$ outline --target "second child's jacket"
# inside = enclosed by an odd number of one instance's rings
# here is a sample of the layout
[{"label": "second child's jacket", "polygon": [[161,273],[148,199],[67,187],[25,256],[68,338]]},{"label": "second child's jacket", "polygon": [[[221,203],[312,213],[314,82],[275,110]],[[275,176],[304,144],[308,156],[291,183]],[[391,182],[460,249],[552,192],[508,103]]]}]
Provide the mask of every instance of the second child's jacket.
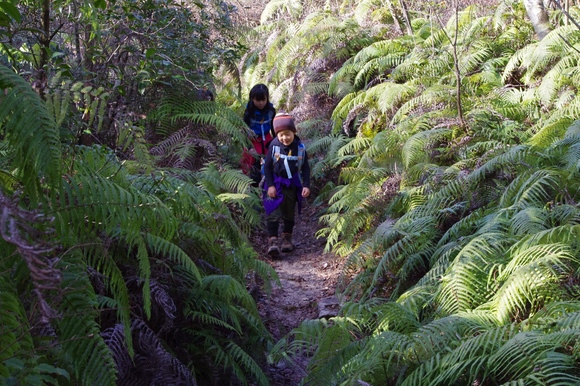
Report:
[{"label": "second child's jacket", "polygon": [[[268,139],[267,140],[268,133],[272,138],[275,136],[273,130],[273,119],[276,114],[276,110],[271,102],[267,103],[264,109],[260,110],[256,108],[250,108],[250,101],[244,114],[244,121],[257,137],[257,140],[267,143]],[[264,154],[264,151],[259,153]]]},{"label": "second child's jacket", "polygon": [[[269,144],[274,137],[273,124],[273,119],[276,113],[274,106],[270,102],[261,110],[257,109],[254,105],[249,102],[244,113],[243,119],[250,129],[254,133],[255,137],[251,139],[252,148],[260,155],[265,155]],[[241,167],[244,173],[254,179],[257,184],[261,177],[259,172],[260,166],[260,161],[253,156],[246,148],[242,154],[241,163]],[[257,174],[252,171],[257,167]]]}]

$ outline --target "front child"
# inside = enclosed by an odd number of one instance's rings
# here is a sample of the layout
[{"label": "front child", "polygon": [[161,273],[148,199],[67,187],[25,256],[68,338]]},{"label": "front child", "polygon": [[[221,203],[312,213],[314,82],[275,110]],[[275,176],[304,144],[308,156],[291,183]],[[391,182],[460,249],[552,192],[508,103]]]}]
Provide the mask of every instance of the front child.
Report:
[{"label": "front child", "polygon": [[[277,256],[280,252],[289,252],[293,250],[292,233],[295,222],[295,212],[297,206],[300,213],[302,198],[310,196],[310,167],[305,149],[296,133],[296,128],[293,118],[287,114],[277,114],[273,121],[273,126],[276,137],[270,143],[265,159],[264,167],[265,181],[264,207],[266,214],[268,241],[268,254],[273,257]],[[278,246],[279,221],[282,221],[281,247]]]}]

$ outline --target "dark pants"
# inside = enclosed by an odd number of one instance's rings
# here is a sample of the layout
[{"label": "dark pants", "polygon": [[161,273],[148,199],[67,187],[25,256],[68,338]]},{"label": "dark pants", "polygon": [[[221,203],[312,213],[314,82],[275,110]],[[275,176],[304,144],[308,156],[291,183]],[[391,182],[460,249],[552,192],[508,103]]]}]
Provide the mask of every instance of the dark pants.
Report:
[{"label": "dark pants", "polygon": [[297,200],[297,186],[292,185],[287,188],[283,187],[282,189],[283,199],[281,205],[266,217],[267,226],[268,237],[277,237],[278,235],[279,222],[283,220],[283,233],[292,233],[295,222],[295,215]]}]

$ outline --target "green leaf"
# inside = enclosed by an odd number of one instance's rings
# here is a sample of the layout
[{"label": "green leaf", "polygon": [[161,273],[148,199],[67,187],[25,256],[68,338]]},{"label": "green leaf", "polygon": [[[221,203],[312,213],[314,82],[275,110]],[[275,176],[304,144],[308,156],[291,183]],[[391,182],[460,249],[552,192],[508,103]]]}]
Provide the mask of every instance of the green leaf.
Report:
[{"label": "green leaf", "polygon": [[41,377],[35,374],[33,375],[29,375],[25,377],[25,384],[27,385],[36,386],[42,386],[43,384]]},{"label": "green leaf", "polygon": [[14,20],[19,23],[21,20],[21,16],[16,6],[11,3],[7,2],[0,2],[0,7],[5,14],[9,16]]},{"label": "green leaf", "polygon": [[157,50],[154,48],[151,48],[147,49],[145,55],[147,60],[151,58],[156,54]]},{"label": "green leaf", "polygon": [[47,363],[42,363],[37,366],[37,367],[41,372],[48,373],[57,374],[62,376],[66,378],[66,379],[70,379],[70,377],[69,373],[65,370],[61,368],[58,368],[54,366]]},{"label": "green leaf", "polygon": [[4,363],[7,367],[18,370],[22,370],[24,367],[24,363],[22,360],[12,357],[14,358],[7,359]]}]

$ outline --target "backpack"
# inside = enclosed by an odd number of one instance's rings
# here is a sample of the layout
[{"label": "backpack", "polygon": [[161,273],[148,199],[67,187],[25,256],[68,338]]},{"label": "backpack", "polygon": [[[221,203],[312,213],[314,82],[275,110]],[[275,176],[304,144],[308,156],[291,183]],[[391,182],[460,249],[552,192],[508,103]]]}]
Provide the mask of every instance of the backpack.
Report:
[{"label": "backpack", "polygon": [[[289,167],[288,160],[292,161],[295,160],[297,161],[298,170],[299,172],[300,180],[302,180],[301,175],[301,170],[305,155],[306,150],[305,145],[301,142],[298,146],[298,155],[294,156],[290,156],[282,154],[281,155],[280,146],[276,145],[272,146],[272,158],[283,158],[288,178],[292,178],[292,174]],[[265,162],[262,158],[261,165],[262,163],[261,170],[262,178],[259,184],[260,188],[262,188],[265,180],[264,169],[264,164]]]}]

